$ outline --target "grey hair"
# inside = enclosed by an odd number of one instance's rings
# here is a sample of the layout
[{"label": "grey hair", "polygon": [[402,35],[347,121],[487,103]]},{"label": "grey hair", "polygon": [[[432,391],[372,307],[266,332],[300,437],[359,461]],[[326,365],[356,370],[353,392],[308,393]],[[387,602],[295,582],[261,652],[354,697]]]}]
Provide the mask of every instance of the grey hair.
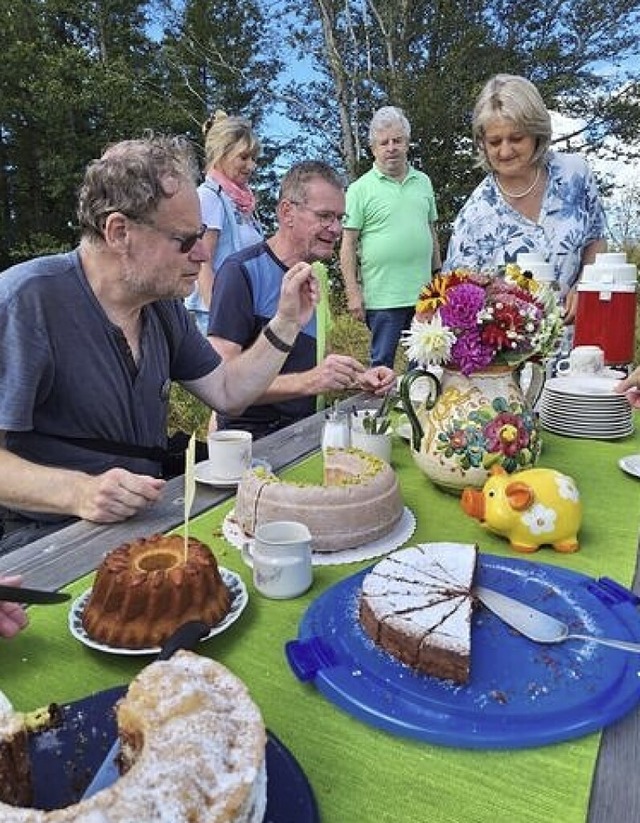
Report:
[{"label": "grey hair", "polygon": [[282,179],[279,192],[278,203],[288,199],[293,202],[306,203],[308,183],[315,179],[321,179],[335,188],[343,191],[346,187],[343,178],[328,164],[322,161],[308,160],[294,164],[286,173]]},{"label": "grey hair", "polygon": [[376,136],[379,132],[399,125],[409,142],[411,134],[411,127],[409,122],[402,109],[394,106],[384,106],[376,111],[371,120],[369,128],[369,142],[372,146],[376,140]]},{"label": "grey hair", "polygon": [[238,116],[229,116],[223,111],[217,110],[214,115],[208,118],[203,125],[202,130],[205,141],[205,160],[207,167],[217,168],[222,159],[237,147],[245,145],[248,151],[256,159],[260,152],[260,143],[252,128],[251,123],[245,118]]},{"label": "grey hair", "polygon": [[485,128],[494,118],[506,118],[536,140],[536,148],[532,160],[533,165],[540,165],[544,160],[550,147],[552,130],[550,115],[538,90],[533,83],[521,76],[505,74],[497,74],[486,83],[475,104],[472,121],[472,134],[477,153],[478,165],[487,171],[492,171],[484,146]]},{"label": "grey hair", "polygon": [[155,212],[163,198],[171,198],[183,183],[197,185],[199,174],[197,159],[193,147],[185,137],[150,135],[139,139],[125,140],[108,146],[100,158],[89,162],[79,192],[77,214],[82,235],[95,239],[102,238],[106,220],[109,214],[119,212],[135,220],[143,220]]}]

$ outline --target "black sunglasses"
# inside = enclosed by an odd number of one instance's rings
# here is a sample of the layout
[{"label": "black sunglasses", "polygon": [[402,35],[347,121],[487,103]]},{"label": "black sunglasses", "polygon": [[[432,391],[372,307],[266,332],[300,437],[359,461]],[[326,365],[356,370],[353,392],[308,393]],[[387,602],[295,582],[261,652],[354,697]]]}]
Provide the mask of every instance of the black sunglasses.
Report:
[{"label": "black sunglasses", "polygon": [[179,250],[182,253],[189,253],[195,245],[197,241],[203,239],[208,227],[203,223],[197,232],[184,236],[177,235],[163,230],[155,226],[152,227],[160,233],[172,240],[178,241],[179,245]]},{"label": "black sunglasses", "polygon": [[139,224],[145,225],[169,239],[179,243],[179,251],[185,254],[190,252],[193,248],[198,240],[203,238],[208,228],[204,223],[197,232],[185,236],[174,233],[175,232],[165,230],[157,226],[153,222],[142,220],[134,220]]}]

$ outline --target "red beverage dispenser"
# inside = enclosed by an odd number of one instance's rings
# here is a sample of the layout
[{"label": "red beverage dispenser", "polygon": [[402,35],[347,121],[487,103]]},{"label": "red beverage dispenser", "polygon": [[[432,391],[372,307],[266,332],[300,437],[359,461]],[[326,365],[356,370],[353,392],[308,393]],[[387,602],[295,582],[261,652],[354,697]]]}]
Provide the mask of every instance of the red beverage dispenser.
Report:
[{"label": "red beverage dispenser", "polygon": [[634,362],[635,343],[637,267],[627,263],[625,253],[598,253],[594,263],[585,265],[581,280],[577,287],[578,297],[575,327],[574,345],[596,345],[603,349],[606,365],[622,365]]}]

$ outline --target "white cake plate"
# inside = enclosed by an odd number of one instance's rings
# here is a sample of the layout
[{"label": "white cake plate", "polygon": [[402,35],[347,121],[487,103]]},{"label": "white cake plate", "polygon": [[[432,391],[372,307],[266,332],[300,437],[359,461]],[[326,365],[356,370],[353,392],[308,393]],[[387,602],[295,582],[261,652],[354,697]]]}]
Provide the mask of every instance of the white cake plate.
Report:
[{"label": "white cake plate", "polygon": [[[412,537],[416,526],[416,520],[412,511],[405,506],[401,518],[390,533],[379,539],[354,548],[331,552],[312,552],[312,562],[314,566],[347,564],[378,557],[393,551],[401,546]],[[246,544],[253,547],[253,538],[245,534],[235,519],[233,509],[226,516],[222,525],[223,537],[235,548],[239,550]]]}]

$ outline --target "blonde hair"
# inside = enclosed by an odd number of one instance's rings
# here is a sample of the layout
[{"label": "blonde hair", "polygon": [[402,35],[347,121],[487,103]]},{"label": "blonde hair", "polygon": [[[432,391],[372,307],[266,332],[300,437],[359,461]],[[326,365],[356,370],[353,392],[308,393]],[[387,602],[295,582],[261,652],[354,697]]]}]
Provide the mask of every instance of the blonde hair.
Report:
[{"label": "blonde hair", "polygon": [[246,145],[247,150],[256,158],[260,152],[260,143],[248,120],[239,116],[228,116],[223,110],[217,110],[203,123],[202,130],[205,142],[205,160],[207,168],[211,167],[215,168],[219,166],[221,160],[239,146]]},{"label": "blonde hair", "polygon": [[537,165],[543,162],[549,149],[552,131],[550,115],[538,90],[533,83],[521,76],[505,74],[497,74],[488,81],[479,96],[474,108],[472,123],[472,133],[477,152],[478,164],[487,171],[492,171],[484,147],[485,130],[490,121],[497,117],[508,119],[536,140],[536,149],[532,158],[532,163]]}]

